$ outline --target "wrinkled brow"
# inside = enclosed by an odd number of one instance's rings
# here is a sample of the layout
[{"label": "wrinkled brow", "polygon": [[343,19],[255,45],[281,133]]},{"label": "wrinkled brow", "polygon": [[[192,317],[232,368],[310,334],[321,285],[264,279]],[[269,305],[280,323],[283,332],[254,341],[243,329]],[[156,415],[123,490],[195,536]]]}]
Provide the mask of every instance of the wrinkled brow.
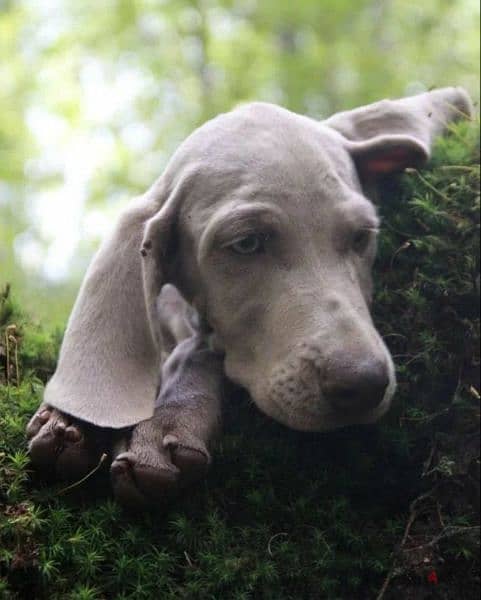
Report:
[{"label": "wrinkled brow", "polygon": [[340,204],[337,208],[337,214],[341,216],[343,222],[355,229],[371,229],[375,230],[379,229],[381,222],[376,210],[372,203],[361,197],[359,198],[355,198]]},{"label": "wrinkled brow", "polygon": [[221,245],[234,241],[241,236],[259,232],[269,233],[277,230],[287,223],[287,216],[278,206],[268,203],[257,202],[239,205],[228,204],[219,209],[210,219],[200,239],[198,257],[200,262],[205,257],[214,244]]}]

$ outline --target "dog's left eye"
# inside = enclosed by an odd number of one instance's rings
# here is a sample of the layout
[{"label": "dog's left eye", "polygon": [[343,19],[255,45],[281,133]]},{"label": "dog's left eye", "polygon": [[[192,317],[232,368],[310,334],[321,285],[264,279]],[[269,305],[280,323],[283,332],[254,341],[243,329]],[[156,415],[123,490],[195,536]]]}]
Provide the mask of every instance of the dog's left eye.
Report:
[{"label": "dog's left eye", "polygon": [[239,239],[233,243],[228,246],[232,251],[238,254],[245,255],[252,255],[262,253],[265,249],[265,245],[266,237],[259,234],[251,234]]},{"label": "dog's left eye", "polygon": [[375,230],[369,229],[361,229],[355,233],[352,239],[352,247],[355,252],[362,254],[367,248],[372,237],[376,233]]}]

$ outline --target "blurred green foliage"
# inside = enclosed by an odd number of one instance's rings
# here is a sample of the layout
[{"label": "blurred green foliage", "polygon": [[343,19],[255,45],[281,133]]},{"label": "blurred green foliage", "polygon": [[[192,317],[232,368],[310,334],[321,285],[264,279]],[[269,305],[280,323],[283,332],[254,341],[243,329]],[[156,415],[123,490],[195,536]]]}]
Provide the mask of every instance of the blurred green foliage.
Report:
[{"label": "blurred green foliage", "polygon": [[316,118],[387,96],[399,96],[442,85],[464,85],[476,98],[479,93],[479,5],[477,0],[425,0],[421,3],[402,0],[137,0],[0,0],[0,282],[12,282],[23,303],[36,315],[62,324],[67,317],[77,285],[96,244],[120,208],[132,195],[143,191],[161,172],[173,150],[192,129],[210,117],[243,101],[257,99],[276,102]]}]

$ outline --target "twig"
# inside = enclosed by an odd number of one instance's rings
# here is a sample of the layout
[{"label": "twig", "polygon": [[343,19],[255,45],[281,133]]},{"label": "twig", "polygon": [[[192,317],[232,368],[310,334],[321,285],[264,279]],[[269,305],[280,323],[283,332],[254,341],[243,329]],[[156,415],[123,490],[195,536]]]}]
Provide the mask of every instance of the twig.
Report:
[{"label": "twig", "polygon": [[413,237],[413,234],[409,233],[403,232],[394,227],[386,220],[387,221],[383,221],[383,228],[384,226],[389,229],[396,234],[406,238],[409,239]]},{"label": "twig", "polygon": [[436,442],[434,442],[431,449],[428,459],[424,462],[423,469],[423,471],[421,477],[422,478],[426,477],[432,463],[436,449],[437,445]]},{"label": "twig", "polygon": [[91,470],[88,474],[78,481],[60,490],[57,494],[62,495],[81,485],[86,481],[99,470],[108,457],[107,453],[103,453],[98,463],[93,470]]},{"label": "twig", "polygon": [[20,384],[20,382],[19,361],[18,360],[18,342],[15,336],[9,336],[10,341],[14,344],[15,366],[16,382],[18,388]]},{"label": "twig", "polygon": [[17,388],[20,384],[20,377],[18,355],[18,342],[15,336],[11,334],[16,331],[17,328],[15,324],[13,324],[6,327],[5,334],[6,356],[6,374],[7,386],[11,385],[10,384],[10,369],[11,355],[10,344],[12,343],[14,346],[14,353],[16,380]]},{"label": "twig", "polygon": [[416,169],[409,169],[409,172],[415,173],[422,182],[430,189],[440,197],[444,200],[449,203],[450,199],[444,194],[435,187]]},{"label": "twig", "polygon": [[419,550],[425,548],[431,548],[437,545],[440,541],[460,535],[467,533],[476,533],[478,538],[481,529],[480,526],[461,527],[451,526],[446,526],[440,533],[427,543],[419,545],[409,549],[409,551],[414,551]]},{"label": "twig", "polygon": [[391,582],[396,573],[397,561],[395,554],[399,554],[403,549],[409,537],[412,526],[421,513],[423,511],[417,509],[418,505],[425,500],[432,497],[434,490],[430,490],[432,491],[420,496],[413,501],[410,506],[410,515],[407,522],[401,542],[397,551],[397,553],[393,553],[394,559],[393,564],[384,581],[379,593],[376,598],[376,600],[383,600]]},{"label": "twig", "polygon": [[477,169],[479,167],[476,165],[471,166],[459,165],[444,165],[437,167],[437,169],[444,170],[453,170],[467,172],[471,172]]},{"label": "twig", "polygon": [[419,359],[424,357],[426,353],[427,352],[423,351],[415,355],[409,354],[398,354],[393,356],[394,359],[409,358],[408,362],[403,363],[403,366],[407,366],[413,362]]},{"label": "twig", "polygon": [[442,513],[441,505],[439,501],[437,503],[437,513],[440,524],[443,529],[446,528],[446,525],[443,518]]},{"label": "twig", "polygon": [[439,417],[449,413],[452,408],[449,407],[435,413],[423,416],[417,417],[409,417],[401,416],[399,420],[400,423],[407,422],[414,422],[419,423],[426,422],[430,422],[434,420]]},{"label": "twig", "polygon": [[10,357],[9,344],[8,327],[5,333],[6,356],[6,380],[7,386],[9,386],[10,366]]},{"label": "twig", "polygon": [[[457,130],[453,123],[447,120],[443,119],[439,116],[439,120],[442,124],[444,128],[457,138],[465,145],[467,145],[467,141],[463,137]],[[449,108],[456,113],[463,119],[473,122],[475,121],[475,117],[474,117],[462,110],[458,107],[452,103],[448,102],[444,102],[445,106]]]},{"label": "twig", "polygon": [[411,364],[413,362],[424,357],[425,357],[426,352],[422,352],[420,353],[419,353],[410,358],[411,359],[406,362],[405,362],[403,366],[407,366]]},{"label": "twig", "polygon": [[481,396],[478,390],[472,385],[469,387],[469,391],[473,397],[480,401],[481,397]]},{"label": "twig", "polygon": [[386,339],[392,337],[397,337],[407,340],[407,338],[405,335],[398,333],[389,333],[391,334],[382,335],[383,339]]},{"label": "twig", "polygon": [[390,269],[392,270],[394,262],[396,258],[399,253],[410,248],[412,244],[412,242],[408,240],[397,249],[392,256],[390,264]]},{"label": "twig", "polygon": [[[461,117],[469,121],[473,122],[477,119],[475,117],[464,111],[454,104],[449,102],[445,102],[446,107],[447,106],[455,112]],[[454,128],[452,123],[444,122],[443,123],[444,125],[449,126],[448,125]]]},{"label": "twig", "polygon": [[271,545],[274,540],[275,539],[281,536],[288,536],[289,534],[285,532],[281,532],[272,536],[269,541],[268,544],[267,550],[270,557],[273,557],[272,548],[271,550]]}]

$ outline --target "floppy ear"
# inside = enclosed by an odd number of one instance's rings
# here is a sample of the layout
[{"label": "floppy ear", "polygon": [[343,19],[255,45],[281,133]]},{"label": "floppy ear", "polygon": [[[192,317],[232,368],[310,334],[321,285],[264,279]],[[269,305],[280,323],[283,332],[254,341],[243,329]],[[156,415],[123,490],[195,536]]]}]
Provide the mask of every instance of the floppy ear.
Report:
[{"label": "floppy ear", "polygon": [[[152,416],[160,374],[160,337],[152,309],[162,284],[162,271],[160,263],[164,254],[163,246],[167,243],[173,208],[170,198],[165,204],[162,180],[144,196],[132,202],[123,213],[112,234],[102,245],[87,272],[68,324],[61,350],[57,370],[45,389],[44,402],[80,419],[101,427],[120,428],[131,426]],[[141,248],[147,221],[147,231],[156,234],[149,248]],[[141,256],[147,252],[156,251],[157,261],[150,261],[148,256]]]},{"label": "floppy ear", "polygon": [[144,232],[140,252],[142,259],[142,277],[147,317],[156,347],[162,349],[163,343],[163,330],[158,308],[159,295],[165,282],[165,274],[168,256],[173,254],[172,244],[174,239],[173,230],[177,213],[178,195],[174,191],[160,210],[145,223]]},{"label": "floppy ear", "polygon": [[385,100],[350,111],[338,113],[322,123],[340,132],[346,140],[346,146],[353,158],[363,179],[371,179],[379,175],[400,171],[408,167],[419,167],[429,159],[433,139],[442,133],[452,121],[471,117],[473,113],[472,103],[466,91],[461,88],[445,88],[398,100]]}]

